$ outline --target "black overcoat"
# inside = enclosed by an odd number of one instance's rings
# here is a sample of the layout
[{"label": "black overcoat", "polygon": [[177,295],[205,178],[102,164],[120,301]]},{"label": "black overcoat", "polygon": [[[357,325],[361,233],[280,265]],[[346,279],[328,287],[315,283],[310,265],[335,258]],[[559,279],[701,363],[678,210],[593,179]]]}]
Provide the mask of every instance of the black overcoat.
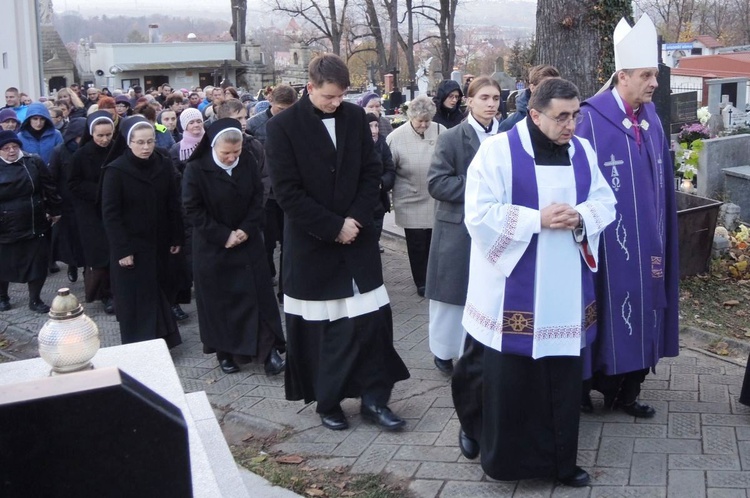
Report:
[{"label": "black overcoat", "polygon": [[[283,345],[284,341],[279,312],[264,249],[261,227],[263,215],[263,188],[255,155],[242,151],[239,162],[230,175],[214,163],[210,147],[203,155],[188,162],[184,172],[182,188],[183,203],[187,219],[193,228],[192,236],[193,250],[193,273],[201,339],[205,351],[214,350],[237,355],[254,356],[258,355],[258,340],[262,324],[276,335],[276,345]],[[231,231],[241,228],[248,236],[247,241],[232,248],[224,248]]]},{"label": "black overcoat", "polygon": [[77,267],[84,265],[84,258],[79,229],[73,203],[73,196],[68,187],[68,182],[71,164],[74,153],[69,150],[66,142],[56,146],[53,150],[49,166],[50,173],[56,184],[58,192],[62,200],[61,209],[61,218],[52,228],[52,261],[61,261],[69,265]]},{"label": "black overcoat", "polygon": [[96,268],[106,268],[109,263],[109,250],[106,233],[104,229],[99,202],[100,177],[105,163],[111,150],[112,144],[107,147],[101,147],[91,140],[74,152],[70,165],[68,180],[68,187],[72,200],[82,246],[85,266]]},{"label": "black overcoat", "polygon": [[[116,300],[116,313],[120,328],[123,344],[164,337],[170,346],[175,345],[174,334],[178,334],[164,291],[170,285],[166,269],[170,246],[183,246],[183,229],[176,183],[170,159],[156,150],[148,160],[139,160],[128,150],[121,156],[104,167],[101,199],[103,221],[110,247],[112,287]],[[131,269],[120,267],[119,260],[129,255],[134,255],[134,267]]]},{"label": "black overcoat", "polygon": [[[267,122],[266,158],[276,198],[285,215],[283,262],[283,286],[285,294],[296,299],[321,301],[353,296],[352,279],[362,294],[383,285],[381,264],[373,215],[379,196],[382,168],[376,153],[364,110],[356,105],[345,102],[335,111],[337,148],[333,143],[325,125],[316,113],[308,95],[304,96],[297,103]],[[353,218],[363,225],[354,243],[345,245],[335,242],[347,216]]]}]

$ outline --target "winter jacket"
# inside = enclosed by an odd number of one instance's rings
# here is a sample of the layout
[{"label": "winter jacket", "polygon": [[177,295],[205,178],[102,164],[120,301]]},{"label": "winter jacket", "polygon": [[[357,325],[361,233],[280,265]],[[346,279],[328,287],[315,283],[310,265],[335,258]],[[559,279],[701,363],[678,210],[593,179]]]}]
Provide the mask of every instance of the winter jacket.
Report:
[{"label": "winter jacket", "polygon": [[502,132],[510,130],[518,122],[524,119],[528,114],[528,103],[531,93],[529,89],[527,89],[518,95],[515,103],[516,107],[516,111],[500,123],[499,127],[499,131]]},{"label": "winter jacket", "polygon": [[[20,128],[18,135],[22,142],[22,149],[26,152],[39,155],[43,160],[45,165],[49,164],[54,147],[63,142],[63,138],[60,132],[56,130],[49,113],[46,107],[41,103],[32,103],[28,108],[27,115]],[[31,124],[31,118],[38,116],[44,118],[46,122],[40,133],[32,129]]]},{"label": "winter jacket", "polygon": [[[438,87],[437,94],[434,100],[437,110],[435,115],[433,121],[442,125],[449,129],[463,122],[464,116],[460,109],[461,105],[461,100],[463,96],[459,83],[453,80],[443,80]],[[454,91],[459,91],[459,98],[454,108],[450,110],[442,105],[447,96]]]}]

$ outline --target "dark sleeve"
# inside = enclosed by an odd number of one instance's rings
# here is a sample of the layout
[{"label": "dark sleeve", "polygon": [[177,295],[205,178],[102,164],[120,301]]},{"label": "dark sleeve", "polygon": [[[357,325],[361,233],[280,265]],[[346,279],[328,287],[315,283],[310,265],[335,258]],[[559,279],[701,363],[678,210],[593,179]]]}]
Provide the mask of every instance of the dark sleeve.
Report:
[{"label": "dark sleeve", "polygon": [[452,147],[450,138],[453,134],[439,134],[428,172],[428,191],[435,200],[459,203],[463,203],[464,199],[466,183],[466,176],[457,174],[456,165],[458,160],[456,147]]},{"label": "dark sleeve", "polygon": [[202,176],[197,163],[192,161],[187,164],[184,172],[182,182],[182,201],[186,216],[194,231],[199,233],[209,242],[223,247],[226,243],[233,229],[219,223],[208,213],[204,196],[204,191],[205,185],[201,185]]},{"label": "dark sleeve", "polygon": [[381,179],[382,191],[391,191],[395,183],[396,173],[395,165],[393,161],[392,154],[384,139],[380,136],[379,140],[380,146],[380,153],[383,170]]},{"label": "dark sleeve", "polygon": [[68,187],[70,191],[75,197],[93,204],[97,202],[98,192],[98,182],[87,181],[85,173],[86,163],[88,159],[88,155],[84,153],[82,149],[78,149],[74,154],[72,159],[69,171]]},{"label": "dark sleeve", "polygon": [[123,216],[123,203],[124,195],[122,183],[121,173],[113,168],[109,167],[104,169],[103,174],[103,181],[101,201],[103,222],[112,255],[118,260],[130,255],[134,255],[135,251],[130,242],[130,238],[124,223]]},{"label": "dark sleeve", "polygon": [[249,149],[252,153],[257,163],[259,178],[261,182],[263,194],[262,199],[263,206],[265,206],[265,202],[269,197],[271,189],[271,181],[267,166],[266,165],[266,156],[264,146],[260,141],[253,137],[248,140]]},{"label": "dark sleeve", "polygon": [[362,131],[360,135],[362,139],[361,148],[362,152],[359,179],[356,195],[347,215],[363,225],[372,223],[374,210],[379,200],[380,189],[383,166],[376,150],[370,131],[369,125],[366,120],[364,111],[359,109]]},{"label": "dark sleeve", "polygon": [[169,223],[171,236],[170,241],[171,246],[184,246],[184,227],[182,214],[181,197],[181,176],[177,170],[173,165],[170,158],[165,155],[162,162],[169,178],[169,183],[167,204],[169,212]]},{"label": "dark sleeve", "polygon": [[322,240],[334,242],[344,224],[344,218],[332,212],[312,198],[306,190],[300,170],[303,165],[298,164],[293,144],[294,140],[299,140],[300,136],[290,136],[289,131],[283,127],[276,118],[268,122],[265,146],[268,167],[276,200],[286,215],[303,230],[315,237]]},{"label": "dark sleeve", "polygon": [[62,203],[62,199],[59,194],[55,181],[48,168],[44,163],[42,158],[33,158],[36,164],[38,172],[40,184],[41,184],[46,213],[53,217],[61,214]]},{"label": "dark sleeve", "polygon": [[263,219],[264,213],[263,208],[266,198],[266,191],[261,179],[261,175],[257,169],[251,167],[252,175],[253,190],[254,194],[252,200],[245,217],[239,224],[238,228],[242,230],[249,236],[259,232]]},{"label": "dark sleeve", "polygon": [[59,147],[55,147],[52,152],[48,166],[50,175],[51,175],[56,185],[58,185],[61,178],[63,165],[62,166],[63,161],[61,157],[62,155],[61,151]]}]

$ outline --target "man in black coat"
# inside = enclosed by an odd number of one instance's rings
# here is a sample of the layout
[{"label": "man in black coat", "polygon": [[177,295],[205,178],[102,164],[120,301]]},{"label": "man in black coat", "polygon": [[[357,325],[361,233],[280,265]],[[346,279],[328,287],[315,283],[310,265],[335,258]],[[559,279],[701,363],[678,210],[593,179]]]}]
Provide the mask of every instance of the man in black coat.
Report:
[{"label": "man in black coat", "polygon": [[266,154],[273,187],[278,202],[285,214],[285,225],[282,272],[287,333],[286,398],[292,400],[318,401],[317,410],[325,427],[334,430],[347,429],[348,423],[339,403],[345,397],[362,397],[361,416],[387,430],[400,429],[406,423],[387,407],[393,384],[409,377],[408,371],[393,347],[393,327],[388,295],[384,287],[373,213],[378,199],[382,168],[376,155],[364,111],[355,105],[343,102],[344,93],[349,84],[348,68],[338,56],[326,53],[311,60],[306,95],[287,110],[269,120],[267,125]]}]

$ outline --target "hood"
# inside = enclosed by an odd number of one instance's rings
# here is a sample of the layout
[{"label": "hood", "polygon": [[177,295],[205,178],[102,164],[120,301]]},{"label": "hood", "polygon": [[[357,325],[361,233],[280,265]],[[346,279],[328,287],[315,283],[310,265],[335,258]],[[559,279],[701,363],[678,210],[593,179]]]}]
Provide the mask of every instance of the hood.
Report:
[{"label": "hood", "polygon": [[83,137],[84,133],[86,130],[86,118],[75,118],[71,119],[67,127],[63,136],[64,142],[67,143],[79,137]]},{"label": "hood", "polygon": [[454,91],[459,91],[459,98],[463,98],[463,93],[459,84],[459,83],[453,80],[444,80],[439,84],[436,95],[436,106],[437,104],[439,109],[440,107],[447,96]]},{"label": "hood", "polygon": [[28,108],[25,120],[21,126],[21,130],[30,129],[30,120],[32,117],[39,116],[43,117],[46,121],[45,129],[49,127],[54,129],[54,125],[52,121],[48,110],[44,104],[40,103],[32,103]]}]

